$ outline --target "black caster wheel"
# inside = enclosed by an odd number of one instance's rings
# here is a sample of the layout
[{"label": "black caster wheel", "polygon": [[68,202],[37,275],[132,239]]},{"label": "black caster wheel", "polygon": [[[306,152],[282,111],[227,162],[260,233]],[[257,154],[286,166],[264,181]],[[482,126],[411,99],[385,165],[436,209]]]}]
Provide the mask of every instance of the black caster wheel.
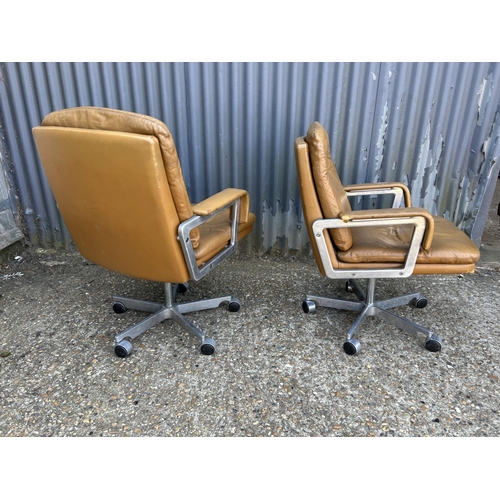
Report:
[{"label": "black caster wheel", "polygon": [[121,314],[126,312],[127,310],[126,306],[123,303],[119,302],[114,302],[112,308],[113,306],[113,311],[118,314]]},{"label": "black caster wheel", "polygon": [[426,307],[428,302],[426,298],[424,297],[420,297],[412,299],[411,303],[414,307],[419,308],[424,308]]},{"label": "black caster wheel", "polygon": [[239,311],[241,306],[239,300],[237,299],[232,299],[228,304],[227,309],[231,312],[237,312]]},{"label": "black caster wheel", "polygon": [[202,344],[200,350],[202,355],[210,355],[214,354],[215,350],[216,343],[215,342],[212,338],[205,338],[205,339]]},{"label": "black caster wheel", "polygon": [[302,304],[302,308],[305,313],[315,313],[316,311],[316,305],[314,301],[309,300],[305,300]]},{"label": "black caster wheel", "polygon": [[425,343],[425,347],[428,351],[433,352],[439,352],[442,348],[442,341],[439,336],[435,335],[436,334],[432,334],[426,339]]},{"label": "black caster wheel", "polygon": [[183,294],[187,292],[189,288],[189,287],[188,283],[179,283],[177,286],[177,293]]},{"label": "black caster wheel", "polygon": [[121,357],[119,358],[124,358],[130,355],[133,349],[133,348],[132,344],[128,341],[127,340],[123,340],[118,343],[115,346],[114,353],[115,351],[116,356]]},{"label": "black caster wheel", "polygon": [[343,343],[343,348],[346,354],[351,355],[357,354],[361,350],[361,346],[360,342],[356,339],[352,338]]},{"label": "black caster wheel", "polygon": [[351,282],[350,280],[346,282],[345,287],[346,292],[353,292],[354,290]]}]

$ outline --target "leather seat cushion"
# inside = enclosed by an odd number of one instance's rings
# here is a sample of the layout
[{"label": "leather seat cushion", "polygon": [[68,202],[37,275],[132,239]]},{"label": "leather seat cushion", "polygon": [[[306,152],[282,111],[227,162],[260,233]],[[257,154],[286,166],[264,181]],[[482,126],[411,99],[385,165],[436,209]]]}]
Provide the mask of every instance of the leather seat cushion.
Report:
[{"label": "leather seat cushion", "polygon": [[[352,247],[346,251],[339,251],[337,257],[340,261],[348,263],[403,263],[409,246],[413,228],[410,224],[390,227],[352,228],[351,230],[353,241]],[[434,216],[434,234],[430,250],[427,251],[420,249],[416,264],[446,264],[451,265],[476,263],[479,259],[480,254],[478,249],[471,239],[451,222],[441,217]]]},{"label": "leather seat cushion", "polygon": [[[200,234],[199,246],[194,250],[198,265],[200,265],[208,260],[224,248],[230,242],[230,229],[229,216],[230,208],[222,211],[204,224],[199,226]],[[250,211],[247,222],[240,222],[238,230],[238,241],[250,233],[256,220],[256,216]]]}]

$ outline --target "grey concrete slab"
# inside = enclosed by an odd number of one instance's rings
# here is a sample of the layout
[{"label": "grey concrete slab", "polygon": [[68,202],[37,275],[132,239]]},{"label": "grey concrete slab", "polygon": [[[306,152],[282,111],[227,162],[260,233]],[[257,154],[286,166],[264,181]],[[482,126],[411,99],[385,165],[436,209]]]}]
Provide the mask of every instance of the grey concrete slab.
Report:
[{"label": "grey concrete slab", "polygon": [[300,304],[307,293],[348,297],[343,284],[320,276],[312,257],[288,258],[236,254],[198,283],[192,283],[182,301],[234,293],[243,303],[237,314],[221,308],[187,315],[193,323],[216,339],[217,349],[213,357],[199,354],[199,342],[171,322],[162,323],[133,341],[135,351],[126,359],[114,356],[114,335],[147,315],[132,311],[117,316],[111,309],[111,296],[115,294],[156,301],[162,300],[162,285],[114,274],[86,261],[73,249],[66,251],[25,250],[19,257],[1,268],[0,279],[0,436],[498,436],[500,432],[500,343],[498,321],[500,314],[500,273],[495,262],[481,260],[474,274],[454,276],[420,276],[397,280],[380,280],[376,295],[381,298],[419,290],[430,302],[424,310],[403,306],[394,311],[433,330],[443,338],[443,351],[434,354],[423,349],[423,338],[409,335],[375,318],[369,318],[358,337],[364,349],[356,356],[347,356],[342,349],[345,334],[356,314],[319,308],[316,315],[303,314]]}]

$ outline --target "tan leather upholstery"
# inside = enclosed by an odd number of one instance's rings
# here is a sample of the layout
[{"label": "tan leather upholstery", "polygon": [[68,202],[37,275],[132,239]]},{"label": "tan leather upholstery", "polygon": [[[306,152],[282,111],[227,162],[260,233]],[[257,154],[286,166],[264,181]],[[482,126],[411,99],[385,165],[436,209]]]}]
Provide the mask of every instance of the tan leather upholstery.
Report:
[{"label": "tan leather upholstery", "polygon": [[[42,122],[42,126],[50,126],[115,131],[153,136],[157,138],[172,196],[181,223],[193,216],[193,212],[184,181],[174,141],[168,127],[161,121],[146,115],[119,110],[89,106],[85,107],[71,108],[53,112],[46,116]],[[195,249],[198,245],[199,239],[199,233],[196,227],[191,234],[191,240]]]},{"label": "tan leather upholstery", "polygon": [[[311,227],[314,220],[330,218],[339,218],[345,221],[412,216],[416,215],[424,217],[426,221],[426,229],[413,274],[449,274],[473,272],[481,254],[472,240],[449,221],[441,217],[433,216],[423,209],[411,206],[411,198],[408,188],[403,188],[407,207],[395,209],[365,210],[353,211],[344,205],[348,201],[337,174],[330,153],[328,135],[324,129],[318,122],[314,122],[309,129],[306,137],[295,140],[295,148],[303,211],[314,255],[321,274],[325,274]],[[363,269],[398,268],[405,260],[413,230],[413,226],[396,224],[389,227],[364,227],[341,230],[345,233],[340,237],[337,229],[331,230],[333,242],[325,235],[326,241],[333,267],[339,269]],[[364,184],[359,189],[375,188],[376,184]],[[357,190],[356,186],[346,186],[350,191]],[[401,187],[400,183],[389,183]]]},{"label": "tan leather upholstery", "polygon": [[[352,228],[353,238],[353,246],[347,251],[338,253],[338,257],[341,261],[350,263],[393,262],[404,262],[411,238],[413,227],[408,225],[402,226],[395,225],[390,227]],[[478,258],[478,249],[470,239],[450,222],[443,218],[431,216],[434,223],[434,233],[432,244],[428,250],[421,248],[417,260],[417,264],[470,264],[476,262]]]},{"label": "tan leather upholstery", "polygon": [[[206,224],[200,226],[200,245],[195,250],[195,255],[199,266],[208,260],[220,251],[228,242],[230,238],[230,227],[228,223],[230,216],[229,208],[214,217]],[[250,213],[247,222],[240,222],[238,236],[239,241],[251,232],[255,218],[254,214]]]},{"label": "tan leather upholstery", "polygon": [[[247,192],[240,189],[228,188],[191,207],[196,215],[206,216],[215,212],[226,205],[239,198],[240,200],[240,209],[238,238],[241,239],[251,232],[254,223],[256,219],[254,214],[249,212],[249,196]],[[200,226],[200,244],[195,250],[195,255],[199,266],[215,255],[230,239],[230,227],[227,222],[233,218],[228,209],[218,214],[206,224]]]},{"label": "tan leather upholstery", "polygon": [[[334,218],[338,217],[339,213],[350,210],[350,205],[346,194],[338,175],[331,156],[329,140],[328,136],[325,130],[318,122],[314,122],[310,127],[307,133],[305,140],[309,146],[309,151],[315,185],[320,204],[325,218]],[[352,238],[350,229],[331,229],[330,232],[337,247],[341,250],[348,250],[352,244]]]},{"label": "tan leather upholstery", "polygon": [[354,220],[371,220],[383,218],[397,218],[421,216],[426,219],[426,227],[424,236],[421,245],[423,249],[428,250],[430,249],[432,243],[434,232],[434,219],[432,215],[424,209],[416,207],[406,207],[402,208],[395,208],[385,209],[367,210],[342,212],[339,215],[342,220],[346,222]]},{"label": "tan leather upholstery", "polygon": [[[160,121],[144,115],[105,108],[82,107],[63,110],[49,114],[33,132],[38,151],[49,182],[65,222],[79,250],[84,257],[104,267],[133,277],[163,282],[182,283],[189,280],[190,276],[177,235],[179,224],[197,214],[207,215],[230,199],[242,198],[238,240],[247,235],[252,229],[256,216],[249,212],[248,194],[245,190],[228,189],[193,207],[189,200],[174,142],[168,128]],[[198,264],[205,262],[224,248],[230,240],[230,214],[228,208],[190,233]]]}]

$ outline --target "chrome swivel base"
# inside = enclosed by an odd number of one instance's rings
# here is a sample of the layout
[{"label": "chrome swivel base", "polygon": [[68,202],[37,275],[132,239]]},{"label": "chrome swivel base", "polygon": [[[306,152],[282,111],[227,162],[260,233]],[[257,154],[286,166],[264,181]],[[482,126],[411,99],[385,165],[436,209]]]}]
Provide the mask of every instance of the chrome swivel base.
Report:
[{"label": "chrome swivel base", "polygon": [[193,312],[215,308],[226,302],[228,310],[234,313],[241,308],[238,299],[228,296],[182,303],[175,303],[177,293],[187,292],[187,284],[180,284],[164,283],[165,297],[164,304],[115,296],[113,296],[113,310],[117,313],[123,313],[130,309],[153,313],[140,322],[115,335],[115,354],[119,357],[127,357],[132,351],[133,346],[130,341],[154,326],[167,319],[172,319],[186,331],[201,340],[201,354],[210,355],[215,352],[215,341],[207,336],[187,319],[184,317],[184,313]]},{"label": "chrome swivel base", "polygon": [[369,278],[366,295],[356,280],[349,280],[346,285],[346,290],[355,294],[358,300],[354,301],[310,295],[307,295],[302,307],[305,313],[315,313],[317,306],[361,312],[347,333],[347,338],[343,346],[345,353],[351,355],[358,353],[361,348],[361,344],[354,336],[368,316],[376,316],[409,333],[416,334],[422,334],[426,335],[425,348],[432,352],[440,352],[442,345],[442,340],[428,329],[390,312],[387,310],[403,305],[410,304],[420,309],[427,305],[427,300],[421,294],[416,293],[379,301],[374,301],[376,278]]}]

